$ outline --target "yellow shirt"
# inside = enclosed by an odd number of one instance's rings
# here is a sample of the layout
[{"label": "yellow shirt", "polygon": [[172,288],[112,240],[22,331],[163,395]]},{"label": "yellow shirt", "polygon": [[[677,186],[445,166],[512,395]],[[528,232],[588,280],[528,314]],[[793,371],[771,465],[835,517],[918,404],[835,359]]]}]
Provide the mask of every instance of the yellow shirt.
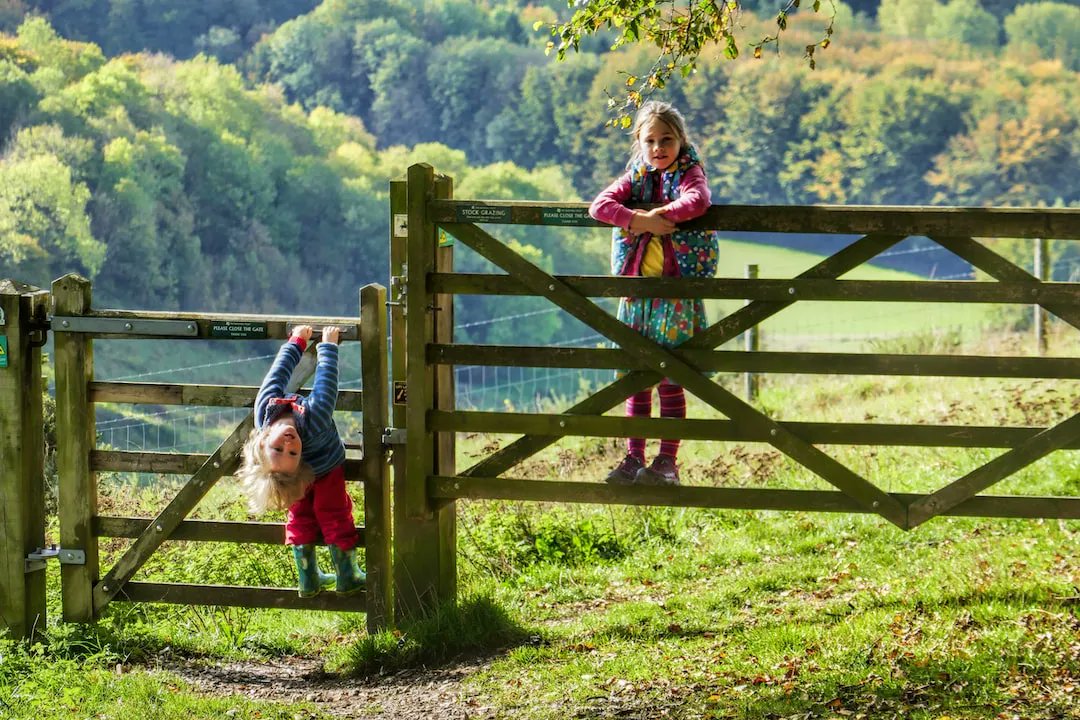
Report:
[{"label": "yellow shirt", "polygon": [[662,241],[660,237],[653,235],[650,239],[647,245],[642,259],[641,268],[641,275],[648,277],[657,277],[662,276],[664,265],[664,257]]}]

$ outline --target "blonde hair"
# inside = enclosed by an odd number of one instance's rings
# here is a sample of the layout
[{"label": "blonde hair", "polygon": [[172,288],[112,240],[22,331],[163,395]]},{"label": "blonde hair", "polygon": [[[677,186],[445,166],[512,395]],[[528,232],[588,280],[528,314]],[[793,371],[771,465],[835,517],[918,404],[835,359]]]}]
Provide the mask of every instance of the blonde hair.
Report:
[{"label": "blonde hair", "polygon": [[681,112],[670,103],[654,100],[650,100],[642,104],[635,116],[631,132],[632,141],[631,145],[630,158],[627,164],[628,170],[641,156],[639,137],[642,128],[654,119],[664,122],[677,135],[680,142],[680,153],[690,145],[685,119]]},{"label": "blonde hair", "polygon": [[241,449],[242,458],[241,464],[235,475],[247,497],[250,511],[254,514],[262,514],[269,509],[284,510],[303,497],[315,477],[311,469],[304,461],[300,463],[295,473],[274,472],[270,470],[268,461],[264,454],[263,438],[268,432],[270,425],[253,429]]}]

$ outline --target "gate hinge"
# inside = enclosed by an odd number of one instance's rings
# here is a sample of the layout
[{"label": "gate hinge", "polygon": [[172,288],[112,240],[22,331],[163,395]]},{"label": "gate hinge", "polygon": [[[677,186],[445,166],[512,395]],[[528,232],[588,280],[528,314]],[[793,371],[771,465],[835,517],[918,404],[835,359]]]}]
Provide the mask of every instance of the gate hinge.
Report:
[{"label": "gate hinge", "polygon": [[51,329],[55,332],[68,332],[128,335],[142,335],[176,337],[199,337],[198,323],[193,320],[173,320],[103,317],[95,316],[54,316],[51,320]]},{"label": "gate hinge", "polygon": [[38,548],[27,555],[24,561],[24,572],[29,573],[44,569],[46,565],[46,560],[57,558],[61,564],[80,565],[85,565],[85,553],[83,549],[60,548],[54,544],[47,548]]}]

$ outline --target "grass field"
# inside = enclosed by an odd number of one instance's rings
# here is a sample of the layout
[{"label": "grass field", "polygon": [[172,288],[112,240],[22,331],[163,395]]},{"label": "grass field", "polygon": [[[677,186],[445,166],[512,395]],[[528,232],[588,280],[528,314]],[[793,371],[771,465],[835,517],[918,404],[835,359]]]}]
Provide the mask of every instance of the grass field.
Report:
[{"label": "grass field", "polygon": [[[954,303],[854,303],[805,301],[797,303],[762,323],[763,347],[782,348],[850,349],[869,337],[902,337],[915,334],[959,332],[965,341],[975,341],[984,331],[994,312],[992,306]],[[792,278],[818,262],[819,256],[791,249],[734,241],[722,241],[720,250],[722,261],[720,276],[744,277],[746,265],[757,264],[759,278]],[[841,277],[845,280],[909,281],[926,279],[915,274],[871,265],[864,265]],[[741,306],[742,301],[711,301],[708,306],[714,317],[729,313]]]},{"label": "grass field", "polygon": [[[245,685],[241,694],[183,679],[175,670],[176,662],[275,668],[304,658],[347,685],[380,686],[401,673],[468,667],[453,687],[453,713],[428,717],[584,720],[607,718],[882,718],[940,720],[1080,718],[1080,521],[939,518],[907,533],[874,516],[491,502],[458,503],[460,603],[396,632],[368,636],[361,615],[115,604],[95,627],[61,624],[58,569],[49,567],[49,623],[37,645],[0,641],[0,717],[18,720],[79,719],[420,717],[387,692],[378,705],[348,708],[301,693],[284,696],[268,685]],[[1080,411],[1078,382],[786,375],[766,377],[754,405],[775,419],[997,425],[1051,425]],[[291,586],[294,571],[281,547],[171,543],[135,579]],[[685,484],[731,487],[828,488],[825,483],[765,444],[687,442],[679,455]],[[994,456],[990,451],[824,447],[839,461],[889,491],[927,491],[943,486]],[[570,437],[515,469],[514,476],[597,482],[624,452],[621,440]],[[992,489],[992,493],[1080,497],[1080,453],[1055,452]],[[101,477],[100,514],[149,515],[160,509],[166,493],[114,476]],[[198,508],[198,516],[237,520],[245,515],[235,488],[227,482],[214,489]],[[924,351],[937,326],[925,313],[909,335],[892,340],[897,351]],[[501,436],[461,436],[458,467],[468,467]],[[982,337],[985,351],[1024,354],[1024,337]],[[946,328],[983,322],[950,307]],[[1055,334],[1053,353],[1075,355],[1076,342]],[[112,540],[102,547],[105,568],[127,541]],[[694,400],[690,417],[715,417],[716,412]],[[764,278],[775,271],[757,254]],[[737,392],[738,377],[720,378]]]}]

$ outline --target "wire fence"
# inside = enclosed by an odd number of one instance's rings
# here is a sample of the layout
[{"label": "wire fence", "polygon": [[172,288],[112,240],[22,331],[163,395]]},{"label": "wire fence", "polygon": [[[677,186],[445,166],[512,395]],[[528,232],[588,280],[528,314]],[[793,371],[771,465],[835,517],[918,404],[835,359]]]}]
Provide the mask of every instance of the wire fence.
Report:
[{"label": "wire fence", "polygon": [[[575,399],[614,380],[614,371],[603,369],[473,366],[455,366],[456,405],[463,409],[535,412],[559,410],[571,404]],[[98,409],[97,435],[98,447],[132,451],[189,452],[211,452],[229,432],[251,412],[249,408],[205,408],[181,407],[117,417],[114,410]],[[895,329],[907,320],[918,321],[928,334],[962,336],[961,328],[926,321],[927,306],[886,307],[861,317],[861,327],[874,326],[874,331],[854,329],[849,315],[811,312],[792,332],[791,323],[782,331],[765,323],[759,331],[759,348],[763,350],[802,351],[859,347],[896,340],[911,332]],[[114,380],[144,380],[152,377],[167,382],[189,382],[195,372],[226,367],[265,365],[275,355],[271,353],[127,375]],[[454,329],[471,330],[483,326],[503,325],[520,329],[522,346],[530,344],[526,320],[564,311],[554,307],[458,324]],[[1065,258],[1053,264],[1053,276],[1067,275],[1071,283],[1080,278],[1080,258]],[[606,346],[605,338],[594,333],[551,344],[573,348]],[[359,437],[359,414],[347,413],[337,421],[344,437]],[[902,248],[882,254],[879,259],[917,253],[948,252],[936,245]],[[974,279],[974,270],[936,278],[940,280]],[[360,379],[343,379],[339,387],[359,389]],[[744,341],[740,336],[726,344],[722,349],[741,349]],[[770,272],[798,274],[802,268],[770,268]],[[564,314],[565,328],[572,328],[577,321]],[[969,335],[978,336],[980,327],[963,328]],[[614,313],[614,301],[599,301]]]}]

